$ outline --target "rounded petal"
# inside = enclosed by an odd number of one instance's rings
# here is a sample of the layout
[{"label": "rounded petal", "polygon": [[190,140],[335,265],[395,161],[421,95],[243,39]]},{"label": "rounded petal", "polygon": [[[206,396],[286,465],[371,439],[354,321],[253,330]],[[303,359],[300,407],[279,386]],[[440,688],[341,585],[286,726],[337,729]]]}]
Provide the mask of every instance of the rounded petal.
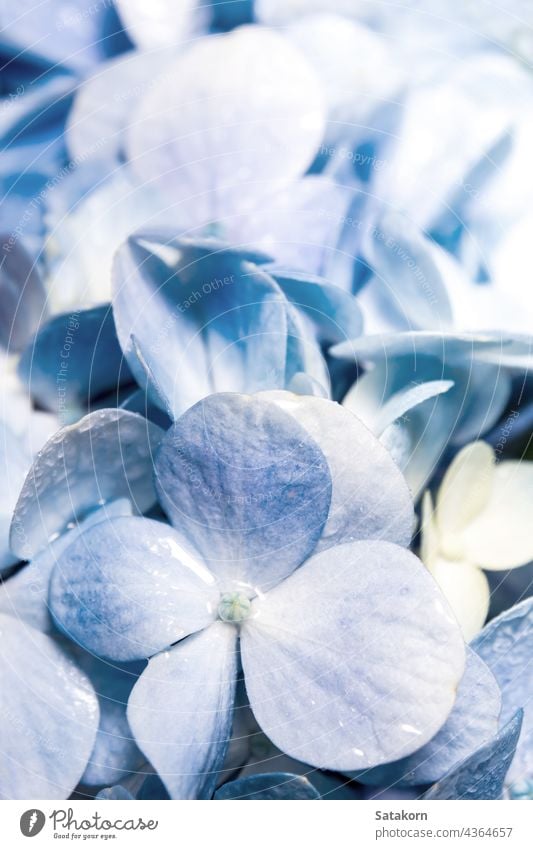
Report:
[{"label": "rounded petal", "polygon": [[491,485],[490,498],[484,508],[463,531],[461,541],[467,558],[485,569],[503,570],[521,566],[533,560],[533,542],[531,532],[531,517],[533,509],[533,463],[526,461],[505,461],[496,465],[490,481]]},{"label": "rounded petal", "polygon": [[19,361],[18,373],[33,398],[45,409],[60,413],[65,421],[69,415],[79,418],[79,411],[89,407],[91,399],[115,390],[119,386],[132,383],[133,379],[126,360],[118,343],[110,305],[55,316],[42,326],[34,339],[24,350]]},{"label": "rounded petal", "polygon": [[314,556],[302,568],[267,595],[253,602],[251,615],[241,628],[241,653],[249,702],[261,728],[283,752],[314,766],[344,771],[367,768],[411,754],[435,736],[452,710],[465,661],[463,638],[433,579],[413,554],[388,542],[361,542],[347,544]]},{"label": "rounded petal", "polygon": [[94,743],[99,718],[98,703],[91,683],[53,639],[8,616],[0,615],[0,659],[2,686],[0,701],[0,753],[4,766],[0,778],[0,799],[67,799],[80,780]]},{"label": "rounded petal", "polygon": [[218,621],[205,630],[179,643],[170,650],[151,659],[146,670],[135,686],[130,697],[127,714],[129,722],[139,746],[159,774],[173,799],[210,799],[230,740],[238,661],[236,629]]},{"label": "rounded petal", "polygon": [[301,54],[283,37],[269,30],[256,26],[240,28],[231,33],[201,40],[188,49],[142,99],[133,119],[129,135],[128,153],[132,168],[141,183],[154,181],[169,195],[187,198],[191,225],[224,218],[259,205],[262,199],[304,173],[313,160],[324,130],[324,101],[319,80]]},{"label": "rounded petal", "polygon": [[185,413],[163,439],[156,460],[156,486],[161,504],[174,526],[202,555],[222,586],[237,581],[263,592],[282,580],[301,564],[316,546],[328,516],[331,498],[331,478],[325,456],[306,430],[273,403],[251,396],[225,393],[210,396]]},{"label": "rounded petal", "polygon": [[516,755],[507,779],[508,784],[532,779],[533,773],[533,703],[531,697],[531,659],[533,655],[533,599],[529,598],[492,620],[472,642],[472,647],[483,659],[497,679],[502,692],[502,722],[508,722],[520,708],[524,711],[523,724]]},{"label": "rounded petal", "polygon": [[124,661],[146,658],[167,647],[183,637],[208,625],[214,618],[219,596],[214,579],[202,562],[183,550],[179,536],[168,525],[148,519],[134,517],[117,519],[94,526],[78,537],[60,557],[54,569],[50,585],[50,608],[56,623],[68,636],[98,656]]},{"label": "rounded petal", "polygon": [[520,733],[523,712],[519,711],[491,740],[467,758],[450,773],[438,782],[423,797],[428,800],[499,800],[502,796],[505,778],[515,752]]},{"label": "rounded petal", "polygon": [[99,65],[97,71],[83,81],[79,86],[66,123],[65,133],[68,150],[72,159],[83,162],[90,157],[104,159],[111,164],[117,164],[123,151],[124,131],[128,124],[132,109],[142,93],[152,85],[153,80],[164,69],[165,63],[175,56],[175,47],[171,50],[143,51],[129,51],[115,59]]},{"label": "rounded petal", "polygon": [[501,705],[500,690],[494,677],[486,665],[471,649],[467,649],[467,660],[465,672],[459,686],[453,710],[445,723],[435,736],[424,746],[405,759],[355,775],[359,781],[374,785],[414,786],[431,784],[443,777],[456,765],[494,737],[498,730],[498,721]]},{"label": "rounded petal", "polygon": [[37,456],[27,476],[16,506],[11,524],[10,549],[22,559],[30,559],[57,534],[63,532],[70,522],[79,522],[97,506],[124,497],[130,499],[136,510],[142,512],[150,508],[156,499],[152,479],[152,457],[162,433],[160,429],[142,417],[124,410],[108,409],[89,414],[73,425],[62,428],[46,444]]},{"label": "rounded petal", "polygon": [[59,557],[72,542],[82,533],[95,524],[121,516],[131,516],[131,503],[126,499],[118,499],[92,512],[78,524],[68,528],[66,532],[54,539],[32,559],[30,563],[0,585],[0,611],[22,620],[33,627],[44,632],[53,632],[54,628],[49,609],[48,589],[52,571]]},{"label": "rounded petal", "polygon": [[[345,542],[364,539],[382,539],[408,547],[410,543],[415,523],[413,503],[405,479],[385,448],[356,416],[335,402],[315,397],[298,396],[287,392],[268,392],[257,395],[275,403],[304,427],[320,447],[328,462],[332,483],[332,498],[328,519],[316,550],[321,550]],[[376,480],[380,481],[379,488],[374,485]]]},{"label": "rounded petal", "polygon": [[395,212],[387,211],[377,222],[372,232],[372,238],[367,240],[367,254],[375,276],[374,286],[380,301],[385,303],[389,319],[394,316],[398,327],[407,330],[425,330],[446,331],[452,326],[452,314],[445,281],[433,256],[442,250],[429,239],[406,217]]}]

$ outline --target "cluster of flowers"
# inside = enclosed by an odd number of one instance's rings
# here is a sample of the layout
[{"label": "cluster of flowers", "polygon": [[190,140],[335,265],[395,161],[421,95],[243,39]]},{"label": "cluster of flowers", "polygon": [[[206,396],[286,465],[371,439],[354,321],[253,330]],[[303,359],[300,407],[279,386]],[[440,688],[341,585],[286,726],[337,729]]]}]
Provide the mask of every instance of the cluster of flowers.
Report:
[{"label": "cluster of flowers", "polygon": [[531,283],[533,88],[529,31],[518,0],[499,10],[481,2],[451,11],[445,0],[387,5],[346,0],[259,0],[207,6],[188,0],[49,0],[9,3],[2,31],[0,300],[2,496],[0,502],[0,797],[5,799],[130,798],[216,799],[369,798],[488,799],[533,797],[532,651],[533,467],[528,455],[533,416]]}]

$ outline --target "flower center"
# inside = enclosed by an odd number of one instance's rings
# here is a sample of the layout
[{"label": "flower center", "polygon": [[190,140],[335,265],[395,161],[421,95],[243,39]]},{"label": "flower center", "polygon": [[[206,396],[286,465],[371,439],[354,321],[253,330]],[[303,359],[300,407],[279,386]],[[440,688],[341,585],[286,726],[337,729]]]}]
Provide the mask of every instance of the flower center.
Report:
[{"label": "flower center", "polygon": [[251,610],[251,601],[244,593],[238,592],[229,592],[221,595],[220,601],[218,607],[218,615],[221,620],[227,622],[237,624],[241,623],[249,617]]}]

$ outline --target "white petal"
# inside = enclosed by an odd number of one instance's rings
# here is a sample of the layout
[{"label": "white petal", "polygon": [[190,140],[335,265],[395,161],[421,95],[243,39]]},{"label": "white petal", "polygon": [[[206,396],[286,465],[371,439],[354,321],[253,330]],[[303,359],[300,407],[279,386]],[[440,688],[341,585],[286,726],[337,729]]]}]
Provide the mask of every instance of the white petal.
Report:
[{"label": "white petal", "polygon": [[470,640],[482,629],[488,614],[490,599],[490,591],[487,579],[482,570],[467,562],[446,560],[442,558],[437,558],[431,563],[429,570],[439,585],[455,615],[463,632],[465,642]]},{"label": "white petal", "polygon": [[503,570],[521,566],[533,560],[533,539],[532,526],[533,504],[533,463],[526,461],[506,461],[495,466],[490,500],[483,511],[464,530],[462,537],[465,555],[471,562],[475,562],[484,569]]}]

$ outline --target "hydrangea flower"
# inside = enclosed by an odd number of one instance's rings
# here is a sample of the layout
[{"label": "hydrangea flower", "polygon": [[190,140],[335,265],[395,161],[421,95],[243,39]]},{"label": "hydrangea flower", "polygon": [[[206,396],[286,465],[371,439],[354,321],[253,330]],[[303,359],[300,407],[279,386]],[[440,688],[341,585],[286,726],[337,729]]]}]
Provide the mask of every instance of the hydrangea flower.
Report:
[{"label": "hydrangea flower", "polygon": [[447,470],[436,497],[435,510],[429,491],[424,496],[421,536],[421,558],[441,587],[461,625],[466,639],[470,640],[482,627],[487,617],[490,600],[489,584],[483,570],[503,571],[519,567],[533,560],[533,543],[529,532],[531,511],[533,507],[533,468],[528,461],[508,460],[497,462],[494,450],[484,442],[475,442],[461,450]]},{"label": "hydrangea flower", "polygon": [[280,749],[313,765],[335,769],[359,769],[410,753],[434,736],[452,709],[465,662],[461,634],[430,575],[406,547],[412,533],[413,509],[405,484],[387,452],[353,416],[327,400],[267,393],[252,397],[231,394],[213,395],[191,408],[165,435],[155,461],[157,494],[174,527],[143,518],[118,519],[84,532],[61,556],[51,577],[50,602],[55,621],[68,635],[98,655],[122,661],[152,657],[129,698],[128,719],[140,748],[159,772],[173,798],[209,796],[229,740],[240,649],[248,696],[258,723]]},{"label": "hydrangea flower", "polygon": [[[74,191],[68,192],[68,180],[51,201],[48,219],[50,240],[48,289],[56,309],[68,309],[73,300],[88,306],[109,299],[106,289],[112,257],[119,244],[135,230],[166,226],[185,235],[204,233],[206,226],[221,239],[267,250],[280,261],[323,274],[328,253],[335,246],[342,212],[351,193],[324,176],[304,176],[317,152],[325,127],[325,103],[320,81],[299,50],[284,37],[258,26],[245,26],[225,35],[204,37],[177,54],[174,50],[127,55],[84,84],[74,106],[66,136],[72,159],[82,158],[82,167],[73,175]],[[61,282],[66,276],[80,282],[66,291]],[[87,168],[93,179],[79,191]],[[115,92],[112,100],[102,97],[102,90]],[[65,194],[74,197],[64,204]]]},{"label": "hydrangea flower", "polygon": [[533,719],[531,697],[531,657],[533,645],[533,599],[529,598],[509,609],[487,624],[472,642],[472,646],[489,667],[498,681],[502,695],[502,710],[500,721],[502,732],[516,721],[516,715],[523,711],[523,719],[517,744],[511,753],[510,769],[505,771],[503,779],[507,796],[511,798],[533,797]]}]

